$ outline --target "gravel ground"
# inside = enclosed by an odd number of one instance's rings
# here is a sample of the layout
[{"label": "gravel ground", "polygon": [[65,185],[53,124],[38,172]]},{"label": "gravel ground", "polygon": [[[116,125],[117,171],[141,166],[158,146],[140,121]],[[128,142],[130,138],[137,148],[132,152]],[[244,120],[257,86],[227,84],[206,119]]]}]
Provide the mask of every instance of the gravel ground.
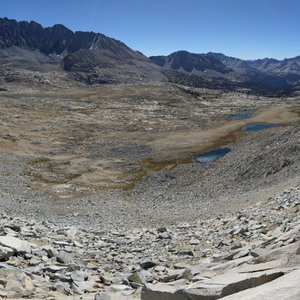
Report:
[{"label": "gravel ground", "polygon": [[[145,211],[149,210],[149,219],[154,222],[174,222],[182,220],[187,221],[194,218],[221,214],[225,211],[233,211],[258,200],[273,192],[280,190],[282,186],[288,185],[289,181],[299,182],[300,168],[300,125],[296,126],[266,130],[259,133],[247,135],[236,143],[229,146],[232,151],[225,157],[210,164],[204,165],[194,163],[182,165],[170,170],[165,170],[155,174],[136,187],[132,193],[134,198],[138,199],[141,207],[146,206]],[[167,215],[172,215],[171,219]]]},{"label": "gravel ground", "polygon": [[[228,213],[221,217],[204,220],[198,220],[157,228],[138,228],[130,229],[124,226],[116,230],[103,230],[102,226],[88,229],[80,226],[63,226],[45,220],[41,221],[25,218],[12,218],[0,212],[0,273],[1,277],[0,297],[12,299],[27,297],[31,299],[119,299],[129,300],[138,299],[173,299],[172,294],[178,289],[184,289],[189,293],[190,287],[198,288],[198,293],[205,292],[204,299],[226,290],[226,295],[235,294],[251,287],[248,295],[252,295],[253,288],[259,285],[268,296],[263,299],[275,299],[268,289],[267,283],[284,276],[273,284],[280,285],[285,296],[290,296],[291,290],[285,289],[285,275],[296,276],[293,285],[299,293],[300,259],[300,217],[299,213],[300,199],[300,186],[291,186],[265,201],[261,201],[235,213]],[[218,282],[221,290],[215,290],[213,282]],[[161,292],[166,293],[166,297],[159,298]],[[182,296],[176,299],[184,300],[189,298]],[[271,276],[266,278],[266,272]]]}]

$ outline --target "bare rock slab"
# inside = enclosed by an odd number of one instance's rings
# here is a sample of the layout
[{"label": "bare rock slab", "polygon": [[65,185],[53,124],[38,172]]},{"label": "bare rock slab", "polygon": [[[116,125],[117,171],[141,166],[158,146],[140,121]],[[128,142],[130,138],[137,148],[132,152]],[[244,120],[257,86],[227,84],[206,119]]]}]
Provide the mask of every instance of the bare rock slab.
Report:
[{"label": "bare rock slab", "polygon": [[19,239],[15,237],[9,236],[0,236],[0,245],[13,249],[16,252],[21,254],[30,253],[31,253],[31,245],[27,242],[23,240]]},{"label": "bare rock slab", "polygon": [[93,300],[136,300],[140,299],[138,298],[134,295],[128,295],[130,296],[123,295],[120,293],[114,293],[116,294],[110,293],[100,293],[96,294]]},{"label": "bare rock slab", "polygon": [[284,275],[284,272],[277,270],[270,270],[265,272],[245,273],[240,273],[228,272],[218,276],[206,281],[194,284],[189,288],[184,291],[188,296],[188,299],[198,300],[207,299],[217,299],[248,289],[264,284]]},{"label": "bare rock slab", "polygon": [[211,279],[195,283],[187,287],[181,286],[172,286],[165,284],[149,284],[144,287],[142,293],[142,300],[214,300],[248,289],[261,285],[276,279],[285,274],[280,270],[269,270],[265,272],[242,273],[229,272],[216,276]]},{"label": "bare rock slab", "polygon": [[263,285],[231,295],[221,299],[228,300],[258,300],[256,299],[263,300],[295,300],[300,299],[300,268],[279,278],[273,281]]},{"label": "bare rock slab", "polygon": [[188,300],[188,298],[180,292],[187,286],[172,286],[168,284],[160,283],[156,284],[148,284],[144,287],[142,291],[141,298],[143,300]]}]

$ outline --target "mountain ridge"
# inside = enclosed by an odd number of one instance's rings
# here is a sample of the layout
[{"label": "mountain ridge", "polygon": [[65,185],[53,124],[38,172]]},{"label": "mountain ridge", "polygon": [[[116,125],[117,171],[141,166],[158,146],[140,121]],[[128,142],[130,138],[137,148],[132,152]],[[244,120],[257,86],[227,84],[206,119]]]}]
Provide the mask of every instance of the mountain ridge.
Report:
[{"label": "mountain ridge", "polygon": [[[61,24],[56,24],[50,27],[44,27],[40,24],[34,21],[26,22],[28,21],[21,21],[19,22],[15,20],[6,18],[0,18],[0,48],[2,49],[14,46],[21,47],[25,47],[33,49],[38,49],[42,52],[47,55],[54,53],[60,55],[66,50],[70,53],[75,52],[81,49],[89,49],[97,47],[109,48],[114,44],[124,47],[129,52],[134,51],[120,41],[109,37],[101,33],[96,33],[92,31],[87,32],[81,31],[73,31]],[[117,50],[113,48],[114,51]]]},{"label": "mountain ridge", "polygon": [[244,60],[219,53],[210,52],[201,54],[193,53],[183,50],[166,55],[146,57],[143,53],[133,50],[124,43],[100,33],[79,31],[74,32],[61,24],[56,24],[51,27],[45,27],[34,21],[18,21],[6,18],[0,18],[0,65],[2,69],[13,68],[44,72],[51,71],[65,72],[69,78],[89,84],[147,82],[152,81],[163,81],[197,87],[228,89],[232,90],[241,88],[250,90],[284,92],[297,91],[300,86],[300,56],[279,60],[266,58],[254,60]]},{"label": "mountain ridge", "polygon": [[[257,87],[258,89],[280,91],[280,90],[289,91],[297,89],[300,82],[300,57],[285,59],[281,61],[273,59],[265,59],[250,61],[243,60],[238,58],[227,56],[221,53],[215,53],[211,52],[199,54],[191,53],[186,51],[178,51],[166,56],[151,56],[150,59],[169,74],[177,75],[174,77],[182,77],[179,81],[188,85],[195,85],[195,79],[194,75],[198,75],[202,78],[213,80],[222,78],[225,81],[231,81],[231,83],[236,83],[236,87],[242,87],[248,88]],[[199,62],[205,60],[210,63],[202,64],[202,69],[198,67]],[[218,67],[213,62],[217,60],[219,63]],[[181,75],[175,74],[174,71],[179,71]],[[193,71],[196,69],[198,72]],[[181,55],[184,52],[184,56]],[[221,70],[219,66],[222,66]]]}]

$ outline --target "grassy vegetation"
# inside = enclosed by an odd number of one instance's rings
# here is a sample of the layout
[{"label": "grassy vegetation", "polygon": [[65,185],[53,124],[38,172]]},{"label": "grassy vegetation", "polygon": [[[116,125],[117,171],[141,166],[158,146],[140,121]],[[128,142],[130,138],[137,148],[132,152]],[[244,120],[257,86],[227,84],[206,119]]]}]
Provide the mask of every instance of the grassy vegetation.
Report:
[{"label": "grassy vegetation", "polygon": [[35,180],[46,183],[53,184],[62,184],[67,183],[72,180],[81,176],[79,175],[81,174],[75,173],[66,172],[66,167],[70,165],[70,161],[53,161],[48,158],[42,157],[38,158],[29,161],[29,169],[27,173],[30,176]]}]

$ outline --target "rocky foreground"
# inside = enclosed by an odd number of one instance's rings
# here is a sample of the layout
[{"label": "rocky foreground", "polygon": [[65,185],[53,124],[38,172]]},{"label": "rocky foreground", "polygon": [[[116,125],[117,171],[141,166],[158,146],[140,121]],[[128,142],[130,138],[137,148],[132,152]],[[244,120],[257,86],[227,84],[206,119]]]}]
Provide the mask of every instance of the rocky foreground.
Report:
[{"label": "rocky foreground", "polygon": [[93,229],[69,227],[63,228],[47,221],[39,222],[2,215],[0,223],[0,299],[28,298],[33,299],[94,299],[99,300],[120,299],[166,300],[211,299],[300,299],[300,187],[297,186],[284,191],[279,195],[241,211],[234,215],[230,214],[220,218],[177,225],[166,228],[128,230],[121,228],[117,231],[105,231],[98,227]]}]

